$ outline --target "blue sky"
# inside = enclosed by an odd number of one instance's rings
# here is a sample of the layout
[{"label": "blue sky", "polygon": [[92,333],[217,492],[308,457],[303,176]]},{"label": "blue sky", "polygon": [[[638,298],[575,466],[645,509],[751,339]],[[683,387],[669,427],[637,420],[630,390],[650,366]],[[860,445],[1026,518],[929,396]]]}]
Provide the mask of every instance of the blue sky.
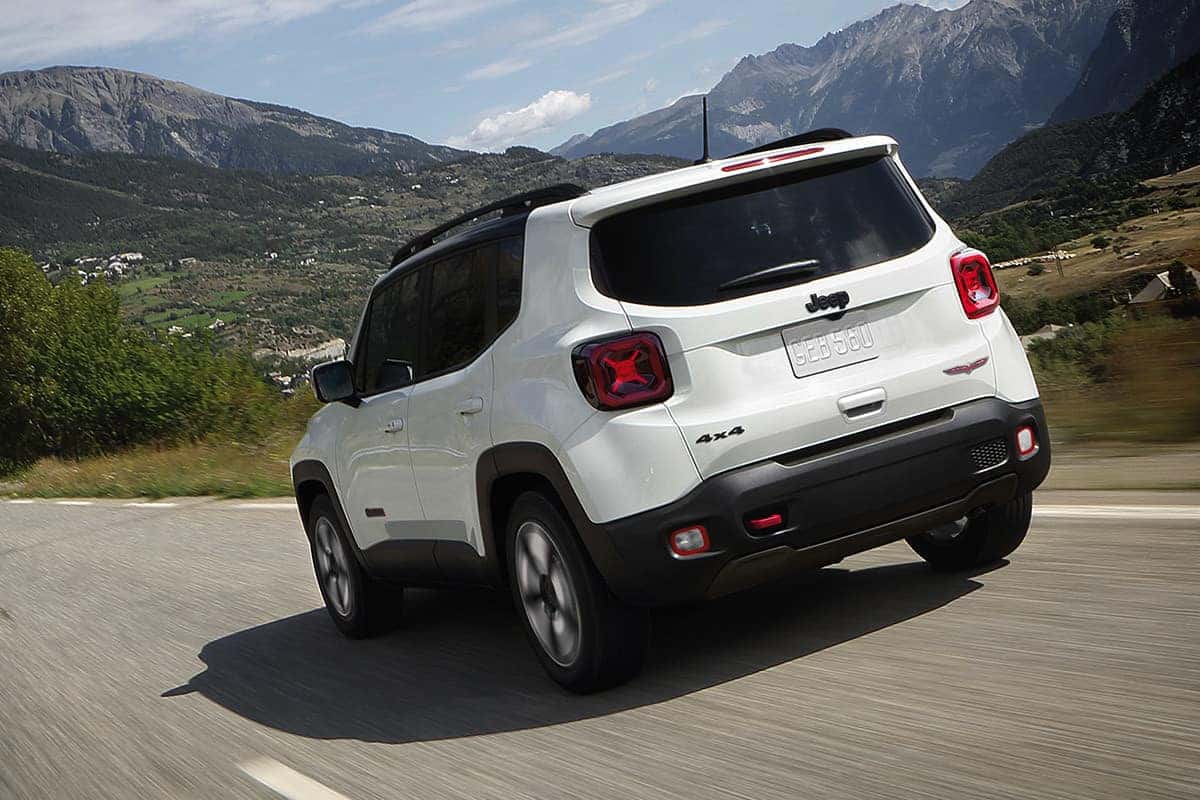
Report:
[{"label": "blue sky", "polygon": [[[567,3],[542,0],[89,0],[0,0],[0,71],[64,64],[104,65],[152,73],[223,94],[292,106],[350,123],[409,133],[422,139],[478,149],[499,149],[514,143],[550,148],[567,138],[666,105],[679,96],[708,89],[745,54],[766,52],[783,42],[811,44],[825,34],[895,3],[884,0],[576,0]],[[962,5],[961,0],[923,0],[929,6]]]}]

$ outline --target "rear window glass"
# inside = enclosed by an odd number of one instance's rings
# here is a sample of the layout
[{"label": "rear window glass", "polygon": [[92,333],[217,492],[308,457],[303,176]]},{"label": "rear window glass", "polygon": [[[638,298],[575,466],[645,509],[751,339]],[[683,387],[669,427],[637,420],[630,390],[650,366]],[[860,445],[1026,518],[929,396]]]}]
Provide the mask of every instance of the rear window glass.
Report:
[{"label": "rear window glass", "polygon": [[890,157],[856,161],[748,182],[628,212],[603,220],[595,226],[592,239],[592,270],[599,289],[612,297],[642,304],[666,306],[701,305],[770,290],[880,263],[915,251],[930,241],[934,226],[902,174]]}]

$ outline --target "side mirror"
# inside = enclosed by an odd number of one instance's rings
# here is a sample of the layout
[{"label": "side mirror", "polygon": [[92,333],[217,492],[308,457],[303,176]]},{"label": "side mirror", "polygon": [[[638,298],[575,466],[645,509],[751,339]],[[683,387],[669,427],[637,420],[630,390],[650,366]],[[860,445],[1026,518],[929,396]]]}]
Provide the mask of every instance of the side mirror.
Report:
[{"label": "side mirror", "polygon": [[380,367],[377,380],[379,391],[389,391],[407,386],[413,383],[414,377],[414,368],[412,363],[404,360],[388,358],[384,360]]},{"label": "side mirror", "polygon": [[311,381],[316,397],[320,402],[329,403],[350,400],[358,396],[354,386],[353,374],[350,362],[343,360],[336,360],[314,366],[311,371]]}]

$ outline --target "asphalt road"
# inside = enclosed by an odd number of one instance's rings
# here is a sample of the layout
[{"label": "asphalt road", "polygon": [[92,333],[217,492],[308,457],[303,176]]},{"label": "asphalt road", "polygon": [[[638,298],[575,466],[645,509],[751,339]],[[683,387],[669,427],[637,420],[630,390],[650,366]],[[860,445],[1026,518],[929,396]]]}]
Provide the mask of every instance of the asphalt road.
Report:
[{"label": "asphalt road", "polygon": [[386,637],[361,643],[340,639],[322,610],[295,511],[285,505],[190,500],[134,506],[117,501],[0,503],[0,798],[621,798],[1068,798],[1200,798],[1200,494],[1042,493],[1031,536],[1010,563],[971,575],[935,576],[900,543],[806,577],[706,605],[656,614],[653,656],[644,674],[627,687],[589,698],[566,695],[543,677],[504,599],[489,593],[411,592],[404,625]]}]

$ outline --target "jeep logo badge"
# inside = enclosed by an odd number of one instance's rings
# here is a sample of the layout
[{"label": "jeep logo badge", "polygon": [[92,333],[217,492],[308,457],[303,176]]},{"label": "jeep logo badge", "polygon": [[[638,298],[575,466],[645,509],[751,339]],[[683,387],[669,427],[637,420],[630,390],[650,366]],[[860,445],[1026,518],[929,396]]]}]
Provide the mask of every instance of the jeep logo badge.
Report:
[{"label": "jeep logo badge", "polygon": [[804,307],[810,312],[815,312],[835,308],[839,310],[845,309],[849,302],[849,295],[845,291],[832,293],[828,295],[822,295],[812,294],[810,302]]}]

